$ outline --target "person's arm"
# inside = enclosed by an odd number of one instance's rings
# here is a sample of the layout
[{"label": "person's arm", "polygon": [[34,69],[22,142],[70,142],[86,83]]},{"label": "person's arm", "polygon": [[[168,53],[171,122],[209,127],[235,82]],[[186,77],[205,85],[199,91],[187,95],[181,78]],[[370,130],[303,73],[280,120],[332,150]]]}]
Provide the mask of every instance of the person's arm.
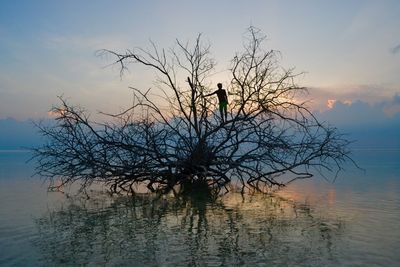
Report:
[{"label": "person's arm", "polygon": [[216,91],[209,94],[203,96],[206,97],[216,94]]}]

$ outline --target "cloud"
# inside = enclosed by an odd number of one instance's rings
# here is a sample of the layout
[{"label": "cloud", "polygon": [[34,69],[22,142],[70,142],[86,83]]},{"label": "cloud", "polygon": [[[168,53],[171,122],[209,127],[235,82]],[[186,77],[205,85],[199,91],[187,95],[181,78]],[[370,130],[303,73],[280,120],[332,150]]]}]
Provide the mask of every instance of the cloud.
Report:
[{"label": "cloud", "polygon": [[336,99],[328,99],[327,102],[327,107],[328,109],[332,109],[335,105],[337,101]]},{"label": "cloud", "polygon": [[366,103],[370,105],[374,105],[393,102],[393,95],[399,95],[399,88],[395,86],[374,85],[370,84],[371,85],[358,85],[335,87],[313,87],[309,88],[309,95],[307,95],[301,100],[310,99],[308,106],[313,110],[323,112],[331,109],[335,104],[340,102],[347,105],[350,105],[359,101]]},{"label": "cloud", "polygon": [[398,44],[398,45],[394,47],[390,50],[392,54],[398,54],[396,53],[400,52],[400,44]]},{"label": "cloud", "polygon": [[385,104],[384,109],[383,109],[386,114],[390,117],[392,117],[396,115],[398,113],[400,113],[400,94],[398,93],[396,93],[394,97],[389,101]]},{"label": "cloud", "polygon": [[316,111],[318,117],[325,121],[332,123],[335,125],[348,126],[365,126],[376,127],[384,125],[390,125],[394,123],[400,125],[400,94],[396,93],[395,95],[388,99],[373,103],[369,103],[365,101],[359,100],[351,102],[343,100],[332,99],[328,99],[326,103],[328,107],[324,110]]},{"label": "cloud", "polygon": [[350,104],[343,103],[342,101],[335,101],[333,107],[322,112],[316,112],[316,116],[321,122],[325,122],[338,128],[340,132],[345,133],[347,138],[354,141],[351,147],[362,148],[393,149],[400,149],[400,140],[397,135],[400,131],[400,95],[396,94],[395,96],[388,100],[373,104],[365,102],[359,100]]}]

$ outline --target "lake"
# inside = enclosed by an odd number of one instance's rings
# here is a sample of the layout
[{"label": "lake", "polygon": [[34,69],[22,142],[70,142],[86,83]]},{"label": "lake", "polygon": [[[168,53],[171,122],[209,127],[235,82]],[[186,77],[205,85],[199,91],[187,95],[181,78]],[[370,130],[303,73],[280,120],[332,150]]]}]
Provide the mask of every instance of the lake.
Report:
[{"label": "lake", "polygon": [[205,197],[187,198],[158,197],[142,194],[133,197],[115,196],[111,197],[102,191],[91,191],[89,200],[83,195],[75,196],[69,193],[47,192],[47,185],[38,177],[32,177],[34,164],[25,162],[31,154],[21,151],[0,151],[0,266],[55,266],[59,265],[120,266],[320,266],[400,266],[400,150],[354,150],[354,158],[365,171],[350,167],[331,183],[318,176],[305,180],[294,182],[273,196],[259,194],[242,196],[236,193],[229,193],[214,201]]}]

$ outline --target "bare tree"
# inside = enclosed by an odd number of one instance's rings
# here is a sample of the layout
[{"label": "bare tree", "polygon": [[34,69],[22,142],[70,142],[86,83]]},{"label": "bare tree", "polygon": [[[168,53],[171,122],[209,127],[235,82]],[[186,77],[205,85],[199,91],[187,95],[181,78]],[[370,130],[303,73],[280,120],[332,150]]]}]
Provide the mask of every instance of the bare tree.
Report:
[{"label": "bare tree", "polygon": [[35,150],[38,161],[38,174],[51,178],[61,177],[63,185],[81,180],[84,188],[96,180],[108,184],[114,192],[133,191],[136,184],[144,182],[151,191],[159,190],[166,191],[173,190],[178,185],[186,186],[204,184],[211,188],[221,189],[234,180],[240,182],[242,189],[249,188],[263,191],[284,185],[296,179],[312,177],[315,172],[331,171],[335,178],[346,160],[350,160],[347,140],[333,127],[320,123],[313,115],[304,103],[298,102],[298,97],[306,93],[306,88],[298,86],[295,81],[298,74],[292,69],[285,69],[280,66],[278,51],[264,49],[264,38],[257,29],[250,27],[245,39],[244,50],[233,57],[231,68],[232,79],[229,84],[229,117],[225,120],[220,117],[215,99],[204,96],[213,92],[209,83],[209,77],[213,73],[215,63],[210,54],[210,45],[203,45],[200,34],[193,44],[177,41],[174,49],[167,50],[159,49],[153,42],[151,50],[137,49],[121,53],[103,49],[100,54],[112,55],[120,66],[121,74],[132,64],[138,64],[156,72],[156,89],[143,90],[131,87],[135,97],[133,105],[120,114],[108,114],[112,119],[110,123],[98,123],[90,121],[84,110],[70,105],[61,98],[61,105],[51,110],[58,115],[55,126],[39,126],[49,143]]}]

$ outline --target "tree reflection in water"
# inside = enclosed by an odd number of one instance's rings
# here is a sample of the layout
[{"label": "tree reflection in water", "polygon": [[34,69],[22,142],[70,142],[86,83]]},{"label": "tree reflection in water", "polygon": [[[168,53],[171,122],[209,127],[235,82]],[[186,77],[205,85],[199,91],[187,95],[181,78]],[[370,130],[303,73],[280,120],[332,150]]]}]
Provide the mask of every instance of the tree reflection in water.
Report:
[{"label": "tree reflection in water", "polygon": [[34,241],[43,253],[43,264],[100,265],[165,266],[188,265],[199,266],[274,265],[294,266],[305,265],[334,265],[337,261],[337,252],[341,247],[339,242],[344,231],[343,222],[337,218],[331,219],[324,218],[313,211],[311,206],[297,204],[277,197],[262,195],[248,195],[243,198],[240,194],[230,193],[216,200],[201,195],[192,197],[157,197],[148,194],[119,197],[108,197],[104,194],[98,193],[90,199],[76,198],[69,198],[63,208],[48,211],[44,216],[36,220],[39,233],[38,238]]}]

